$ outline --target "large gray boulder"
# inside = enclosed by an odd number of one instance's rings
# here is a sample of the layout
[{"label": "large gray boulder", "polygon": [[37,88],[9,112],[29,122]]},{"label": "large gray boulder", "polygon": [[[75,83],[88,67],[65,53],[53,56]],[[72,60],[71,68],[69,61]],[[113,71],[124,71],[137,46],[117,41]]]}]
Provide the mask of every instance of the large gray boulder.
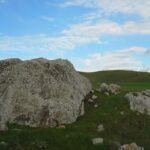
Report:
[{"label": "large gray boulder", "polygon": [[128,99],[128,100],[130,104],[130,109],[134,111],[137,111],[141,113],[145,113],[149,115],[150,115],[150,90],[144,90],[146,91],[138,92],[131,92],[125,95],[125,98]]},{"label": "large gray boulder", "polygon": [[38,59],[24,61],[17,59],[12,59],[4,60],[0,61],[0,130],[4,130],[7,129],[7,123],[15,123],[21,125],[27,125],[33,127],[47,127],[54,126],[62,124],[68,124],[76,121],[77,117],[84,114],[84,97],[89,93],[91,89],[91,85],[89,81],[85,77],[81,76],[78,72],[76,72],[73,66],[69,61],[60,59],[56,60],[49,60],[40,58]]}]

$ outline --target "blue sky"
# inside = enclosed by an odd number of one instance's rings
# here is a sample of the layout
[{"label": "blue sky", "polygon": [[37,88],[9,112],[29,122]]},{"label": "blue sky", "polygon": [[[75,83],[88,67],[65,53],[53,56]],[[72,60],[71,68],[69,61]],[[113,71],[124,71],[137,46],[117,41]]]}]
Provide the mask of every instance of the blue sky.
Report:
[{"label": "blue sky", "polygon": [[30,59],[40,57],[51,59],[61,58],[70,60],[74,65],[77,70],[85,71],[111,70],[118,69],[144,71],[150,71],[150,1],[148,0],[73,0],[0,0],[0,59],[12,58]]}]

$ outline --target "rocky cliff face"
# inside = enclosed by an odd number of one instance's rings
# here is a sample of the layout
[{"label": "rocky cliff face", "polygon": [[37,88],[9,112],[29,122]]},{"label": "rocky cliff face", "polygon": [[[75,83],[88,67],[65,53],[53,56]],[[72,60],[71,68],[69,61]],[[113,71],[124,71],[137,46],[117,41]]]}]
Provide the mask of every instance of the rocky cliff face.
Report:
[{"label": "rocky cliff face", "polygon": [[26,61],[22,61],[18,59],[9,59],[0,61],[0,130],[4,130],[7,129],[6,123],[16,123],[22,125],[28,125],[32,127],[44,127],[55,126],[58,124],[68,124],[74,122],[77,118],[79,116],[84,114],[84,104],[83,100],[85,96],[89,93],[91,89],[91,85],[89,81],[85,77],[81,76],[78,72],[76,72],[73,66],[69,61],[60,59],[56,60],[39,59],[35,59]]}]

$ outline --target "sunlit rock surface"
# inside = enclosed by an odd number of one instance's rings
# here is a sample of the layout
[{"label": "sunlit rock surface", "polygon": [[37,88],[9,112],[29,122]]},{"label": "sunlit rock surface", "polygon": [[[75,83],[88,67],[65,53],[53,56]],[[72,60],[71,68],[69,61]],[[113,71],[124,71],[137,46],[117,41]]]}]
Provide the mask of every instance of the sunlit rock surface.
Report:
[{"label": "sunlit rock surface", "polygon": [[84,114],[84,104],[83,100],[85,96],[89,93],[91,89],[91,85],[89,81],[85,77],[81,76],[78,72],[76,72],[73,66],[69,61],[60,59],[56,60],[49,60],[41,58],[25,61],[17,59],[12,59],[4,60],[0,61],[0,130],[6,130],[7,128],[6,122],[12,123],[16,123],[22,125],[27,125],[33,127],[45,127],[54,126],[62,124],[68,124],[76,121],[77,117]]}]

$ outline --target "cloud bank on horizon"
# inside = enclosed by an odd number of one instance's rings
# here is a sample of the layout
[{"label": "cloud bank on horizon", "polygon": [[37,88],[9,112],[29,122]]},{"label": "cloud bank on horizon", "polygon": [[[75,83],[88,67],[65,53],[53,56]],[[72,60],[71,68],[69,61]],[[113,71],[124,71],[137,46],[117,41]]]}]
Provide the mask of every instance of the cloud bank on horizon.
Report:
[{"label": "cloud bank on horizon", "polygon": [[59,57],[70,60],[75,66],[77,70],[84,71],[113,70],[125,70],[150,71],[150,1],[148,0],[70,0],[12,0],[0,0],[0,59],[15,57],[18,57],[22,59],[29,59],[37,57],[45,57],[50,59],[54,59]]}]

